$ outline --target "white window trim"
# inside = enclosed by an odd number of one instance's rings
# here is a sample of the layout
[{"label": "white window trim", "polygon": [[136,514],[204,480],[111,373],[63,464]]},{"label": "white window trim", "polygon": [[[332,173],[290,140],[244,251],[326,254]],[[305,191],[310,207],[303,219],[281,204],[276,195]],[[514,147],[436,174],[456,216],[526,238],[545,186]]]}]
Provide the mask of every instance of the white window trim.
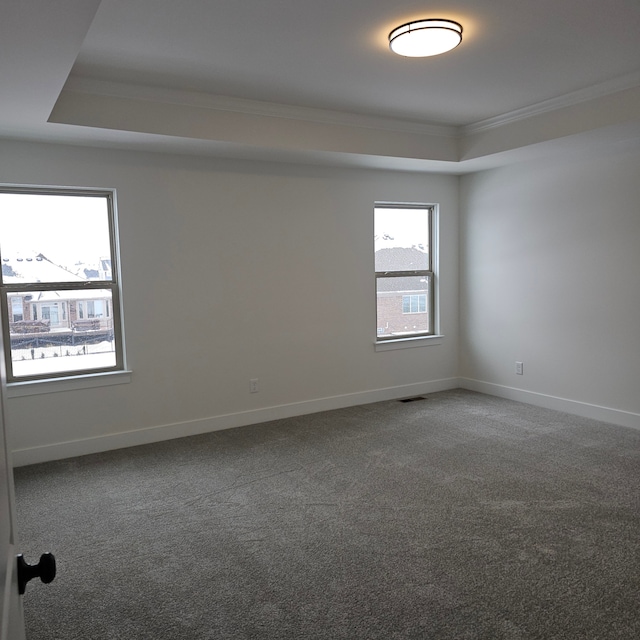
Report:
[{"label": "white window trim", "polygon": [[[121,367],[110,371],[82,371],[48,377],[7,382],[5,394],[8,398],[79,389],[107,386],[130,383],[131,372],[127,367],[127,361],[125,337],[119,250],[119,237],[116,190],[111,188],[70,187],[47,185],[22,185],[1,183],[0,187],[7,191],[42,192],[46,193],[95,194],[102,193],[109,196],[111,209],[110,220],[110,242],[114,273],[112,277],[117,291],[117,303],[118,315],[114,315],[114,301],[109,305],[110,317],[114,319],[114,327],[119,335]],[[119,323],[116,330],[115,319]]]},{"label": "white window trim", "polygon": [[130,383],[132,371],[128,370],[100,373],[20,382],[12,382],[7,384],[5,394],[7,398],[12,398],[60,392],[117,385]]},{"label": "white window trim", "polygon": [[440,212],[438,203],[401,203],[380,201],[375,203],[375,206],[391,206],[395,205],[408,206],[415,205],[416,207],[433,206],[431,217],[431,229],[430,248],[432,252],[433,294],[433,318],[434,334],[426,336],[404,337],[383,340],[374,339],[375,352],[379,352],[402,349],[431,346],[442,344],[444,336],[441,332],[440,313],[440,296],[439,277],[440,273],[439,264]]},{"label": "white window trim", "polygon": [[382,342],[374,342],[375,351],[378,352],[394,350],[438,345],[442,344],[445,335],[430,335],[428,336],[423,336],[403,338],[399,338]]}]

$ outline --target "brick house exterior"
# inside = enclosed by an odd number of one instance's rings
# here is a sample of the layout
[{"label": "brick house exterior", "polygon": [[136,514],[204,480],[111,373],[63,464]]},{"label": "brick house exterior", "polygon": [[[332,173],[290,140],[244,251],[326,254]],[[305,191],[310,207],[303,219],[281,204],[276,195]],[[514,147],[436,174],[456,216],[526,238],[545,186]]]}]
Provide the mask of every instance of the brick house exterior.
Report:
[{"label": "brick house exterior", "polygon": [[[22,342],[30,336],[36,335],[41,342],[48,336],[61,340],[66,336],[80,332],[93,332],[108,333],[113,331],[113,311],[110,290],[84,290],[78,289],[51,291],[32,291],[21,293],[12,293],[7,296],[9,329],[12,340]],[[40,282],[83,283],[92,277],[87,277],[93,270],[84,269],[81,275],[75,274],[53,263],[41,254],[30,257],[2,258],[2,276],[5,283],[15,284]],[[96,269],[97,279],[102,279],[101,275],[110,277],[110,272],[101,274]]]},{"label": "brick house exterior", "polygon": [[[431,294],[429,284],[423,276],[404,276],[400,277],[376,277],[377,299],[377,338],[392,337],[430,332],[431,328],[428,299]],[[428,252],[421,247],[382,247],[375,252],[375,268],[377,274],[386,273],[427,270],[429,265]]]}]

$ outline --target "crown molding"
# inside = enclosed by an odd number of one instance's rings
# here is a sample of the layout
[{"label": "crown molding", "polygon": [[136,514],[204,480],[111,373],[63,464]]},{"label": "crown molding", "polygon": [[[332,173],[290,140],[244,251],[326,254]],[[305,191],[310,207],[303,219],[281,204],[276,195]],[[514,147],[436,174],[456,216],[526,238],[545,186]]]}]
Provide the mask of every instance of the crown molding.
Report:
[{"label": "crown molding", "polygon": [[577,105],[595,99],[640,86],[640,72],[635,72],[605,82],[473,123],[460,126],[438,124],[381,116],[373,116],[358,113],[274,103],[192,91],[171,89],[163,87],[118,82],[86,77],[70,76],[63,89],[74,92],[195,107],[212,110],[352,127],[454,138],[462,138],[494,129],[538,115]]},{"label": "crown molding", "polygon": [[459,127],[455,126],[427,123],[382,116],[376,116],[333,110],[290,105],[245,99],[193,91],[170,89],[161,87],[117,82],[85,77],[69,77],[63,90],[88,94],[187,106],[252,115],[263,116],[343,126],[455,138],[459,136]]},{"label": "crown molding", "polygon": [[[404,170],[442,170],[456,173],[489,166],[505,154],[554,139],[637,120],[637,106],[640,102],[640,71],[488,119],[463,126],[445,125],[243,99],[194,91],[176,90],[163,87],[108,81],[96,78],[75,76],[68,79],[48,120],[50,124],[78,125],[121,136],[157,136],[154,144],[171,145],[204,153],[214,152],[237,153],[237,148],[269,148],[272,153],[310,157],[344,161],[344,157],[379,168],[383,165]],[[540,127],[538,119],[526,121],[543,113],[553,120],[553,126]],[[259,133],[257,138],[249,136],[247,121]]]},{"label": "crown molding", "polygon": [[469,136],[500,127],[504,125],[519,121],[538,115],[573,106],[640,86],[640,72],[636,72],[569,93],[500,115],[460,127],[459,132],[461,137]]}]

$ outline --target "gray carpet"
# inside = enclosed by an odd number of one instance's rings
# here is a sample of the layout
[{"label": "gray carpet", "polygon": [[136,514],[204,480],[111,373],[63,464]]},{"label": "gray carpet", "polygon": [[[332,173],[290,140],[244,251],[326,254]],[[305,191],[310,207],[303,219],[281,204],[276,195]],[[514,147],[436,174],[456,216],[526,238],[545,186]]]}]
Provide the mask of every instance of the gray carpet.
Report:
[{"label": "gray carpet", "polygon": [[30,582],[24,600],[28,640],[173,639],[203,640],[242,639],[488,639],[640,639],[640,432],[466,391],[436,393],[414,403],[383,402],[107,453],[16,469],[17,508],[25,555],[33,563],[45,549],[56,554],[59,575],[51,585]]}]

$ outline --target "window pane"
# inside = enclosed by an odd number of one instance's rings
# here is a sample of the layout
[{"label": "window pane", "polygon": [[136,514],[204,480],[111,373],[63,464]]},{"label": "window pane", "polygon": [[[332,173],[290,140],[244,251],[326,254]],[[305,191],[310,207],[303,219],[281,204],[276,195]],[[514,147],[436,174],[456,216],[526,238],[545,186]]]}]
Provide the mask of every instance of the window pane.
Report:
[{"label": "window pane", "polygon": [[[105,316],[104,309],[111,304],[111,290],[70,290],[17,292],[8,294],[8,303],[13,319],[9,324],[9,332],[13,374],[15,378],[28,376],[47,375],[64,372],[106,369],[116,367],[116,356],[113,318]],[[94,310],[93,317],[81,316],[79,312],[81,306],[86,309],[91,304]],[[16,320],[19,308],[22,312],[22,320]]]},{"label": "window pane", "polygon": [[24,318],[23,314],[24,314],[23,302],[23,298],[13,298],[11,302],[11,306],[12,320],[14,322],[23,320]]},{"label": "window pane", "polygon": [[377,332],[378,338],[406,336],[416,334],[430,333],[430,317],[428,300],[430,299],[430,277],[426,276],[410,277],[377,277]]},{"label": "window pane", "polygon": [[429,261],[429,208],[420,208],[412,209],[375,207],[374,233],[375,247],[375,268],[377,272],[425,270],[430,270]]},{"label": "window pane", "polygon": [[2,256],[2,276],[4,284],[36,283],[41,282],[71,282],[89,280],[112,280],[108,198],[100,196],[33,194],[23,193],[0,193],[0,252]]}]

